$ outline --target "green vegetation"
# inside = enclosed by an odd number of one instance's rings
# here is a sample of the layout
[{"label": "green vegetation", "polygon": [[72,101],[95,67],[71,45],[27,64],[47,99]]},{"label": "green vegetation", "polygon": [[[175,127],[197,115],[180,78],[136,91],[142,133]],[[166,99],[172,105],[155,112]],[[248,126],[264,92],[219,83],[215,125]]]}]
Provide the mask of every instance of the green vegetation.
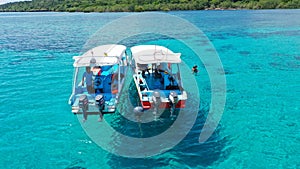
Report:
[{"label": "green vegetation", "polygon": [[155,11],[184,10],[192,10],[215,9],[266,9],[287,8],[291,9],[300,8],[300,0],[31,0],[33,1],[11,3],[2,5],[0,7],[0,12],[5,12],[42,11],[56,11],[79,12],[128,12]]}]

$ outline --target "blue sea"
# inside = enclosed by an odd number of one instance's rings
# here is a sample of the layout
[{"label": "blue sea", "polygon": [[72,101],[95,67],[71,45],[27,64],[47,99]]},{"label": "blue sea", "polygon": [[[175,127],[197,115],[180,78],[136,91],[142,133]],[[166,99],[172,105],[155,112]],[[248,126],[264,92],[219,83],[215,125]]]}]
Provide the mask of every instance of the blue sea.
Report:
[{"label": "blue sea", "polygon": [[[96,144],[83,129],[80,118],[72,114],[68,101],[72,89],[73,67],[73,57],[81,54],[87,41],[99,30],[119,18],[132,15],[131,13],[0,13],[0,137],[0,168],[66,168],[70,169],[93,168],[198,168],[288,168],[293,169],[300,168],[300,28],[300,10],[237,10],[235,11],[179,11],[165,13],[183,19],[194,25],[206,35],[217,52],[224,69],[226,81],[226,102],[222,117],[215,131],[205,143],[199,143],[199,137],[211,106],[211,83],[204,63],[194,59],[195,54],[181,42],[162,36],[138,36],[122,41],[123,44],[130,47],[136,44],[155,44],[166,45],[174,51],[183,53],[181,59],[185,62],[183,76],[192,77],[198,87],[196,91],[188,90],[191,81],[185,81],[191,106],[184,113],[193,113],[197,118],[191,129],[183,139],[173,148],[155,156],[140,158],[129,158],[112,154]],[[168,130],[171,122],[166,118],[154,125],[140,125],[123,118],[121,114],[133,112],[125,106],[136,99],[133,86],[129,78],[127,90],[131,90],[130,100],[123,96],[123,101],[115,114],[105,115],[105,120],[117,130],[128,136],[140,137],[142,132],[146,138]],[[199,65],[200,73],[196,76],[191,76],[190,68],[195,64]],[[189,39],[197,35],[186,34],[185,38]],[[112,145],[121,143],[115,137]],[[201,99],[195,99],[193,95],[199,95]],[[93,122],[101,127],[102,123]],[[93,123],[92,117],[88,122]]]}]

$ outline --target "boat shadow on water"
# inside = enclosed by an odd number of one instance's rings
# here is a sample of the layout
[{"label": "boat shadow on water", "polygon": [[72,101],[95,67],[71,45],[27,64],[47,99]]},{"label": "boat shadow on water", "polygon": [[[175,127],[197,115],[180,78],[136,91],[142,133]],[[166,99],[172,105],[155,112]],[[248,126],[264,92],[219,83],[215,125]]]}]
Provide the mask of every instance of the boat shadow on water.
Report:
[{"label": "boat shadow on water", "polygon": [[[199,143],[198,139],[204,125],[209,109],[209,104],[203,101],[198,111],[197,118],[192,128],[186,136],[176,146],[164,153],[155,156],[142,158],[131,158],[123,157],[111,154],[107,155],[108,160],[107,164],[112,168],[149,168],[149,166],[154,166],[151,168],[155,168],[155,166],[177,168],[204,168],[224,161],[229,156],[231,149],[229,137],[221,135],[222,126],[220,123],[209,139],[204,143]],[[172,119],[163,117],[157,122],[144,123],[139,126],[133,122],[128,122],[129,120],[125,118],[115,117],[115,121],[111,125],[116,130],[126,135],[139,138],[142,137],[150,137],[155,136],[167,130],[173,123],[177,119]],[[196,107],[191,107],[177,113],[189,113]],[[141,150],[137,150],[139,146],[132,145],[133,146],[132,151],[143,151]],[[115,138],[119,142],[123,142],[119,138]],[[190,102],[197,101],[191,99]],[[132,97],[132,101],[136,98]]]}]

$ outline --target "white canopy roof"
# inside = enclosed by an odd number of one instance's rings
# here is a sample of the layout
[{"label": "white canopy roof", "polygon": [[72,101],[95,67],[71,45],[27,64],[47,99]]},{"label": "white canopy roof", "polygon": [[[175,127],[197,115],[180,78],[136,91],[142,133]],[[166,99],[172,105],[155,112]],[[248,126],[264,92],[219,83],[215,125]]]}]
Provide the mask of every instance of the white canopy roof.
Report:
[{"label": "white canopy roof", "polygon": [[136,63],[141,64],[161,63],[163,62],[168,63],[179,63],[181,62],[180,55],[181,57],[181,53],[175,53],[171,51],[171,50],[167,48],[162,46],[152,45],[138,45],[140,46],[135,46],[131,48],[132,55],[135,60]]},{"label": "white canopy roof", "polygon": [[73,66],[76,67],[82,67],[89,66],[93,65],[94,66],[113,65],[118,63],[124,55],[126,48],[126,46],[122,45],[111,44],[109,45],[105,45],[99,46],[89,50],[82,55],[80,56],[74,56],[73,59],[75,60]]}]

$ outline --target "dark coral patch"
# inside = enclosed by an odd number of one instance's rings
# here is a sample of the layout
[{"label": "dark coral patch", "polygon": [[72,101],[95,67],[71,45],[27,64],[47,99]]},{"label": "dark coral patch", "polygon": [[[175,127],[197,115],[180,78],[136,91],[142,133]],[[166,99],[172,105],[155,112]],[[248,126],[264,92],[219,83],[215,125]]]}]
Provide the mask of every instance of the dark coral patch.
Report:
[{"label": "dark coral patch", "polygon": [[250,55],[250,52],[248,51],[239,51],[238,53],[241,55],[245,56]]}]

